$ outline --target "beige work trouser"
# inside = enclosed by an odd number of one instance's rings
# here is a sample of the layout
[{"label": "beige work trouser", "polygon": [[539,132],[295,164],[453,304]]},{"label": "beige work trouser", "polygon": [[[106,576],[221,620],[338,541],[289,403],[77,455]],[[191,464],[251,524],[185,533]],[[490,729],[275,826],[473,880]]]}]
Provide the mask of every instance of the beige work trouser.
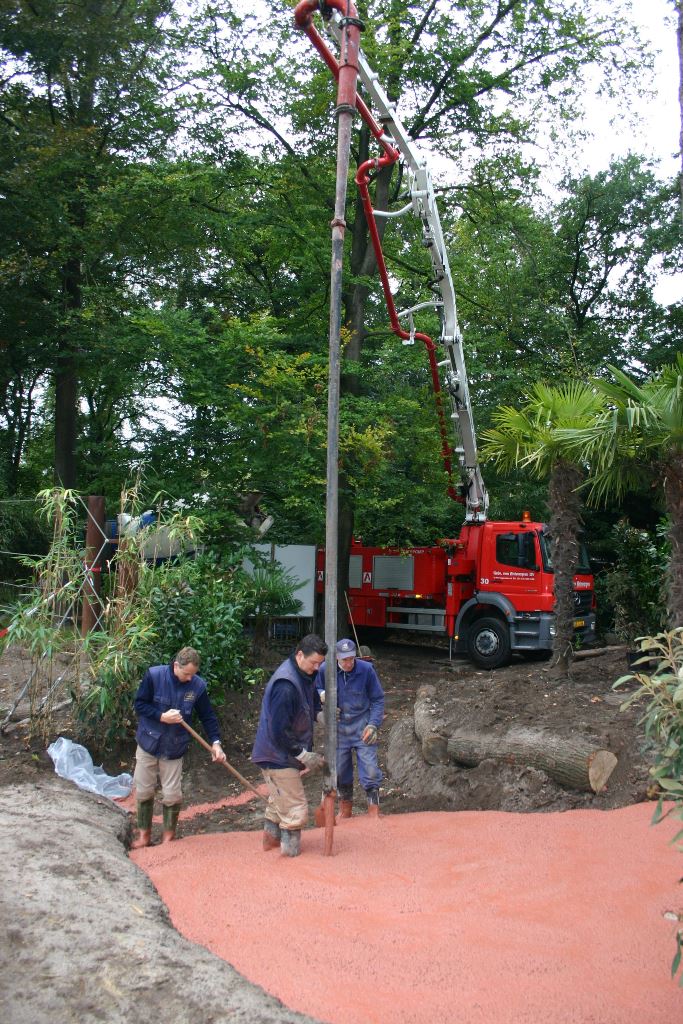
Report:
[{"label": "beige work trouser", "polygon": [[267,785],[269,795],[265,815],[266,819],[270,820],[286,830],[298,830],[308,825],[308,805],[301,778],[301,772],[294,768],[282,769],[261,769]]},{"label": "beige work trouser", "polygon": [[176,805],[182,801],[182,758],[170,760],[155,757],[146,752],[138,745],[136,751],[136,763],[134,775],[134,780],[136,788],[136,799],[142,801],[153,798],[155,793],[158,778],[161,784],[162,796],[162,804],[169,806]]}]

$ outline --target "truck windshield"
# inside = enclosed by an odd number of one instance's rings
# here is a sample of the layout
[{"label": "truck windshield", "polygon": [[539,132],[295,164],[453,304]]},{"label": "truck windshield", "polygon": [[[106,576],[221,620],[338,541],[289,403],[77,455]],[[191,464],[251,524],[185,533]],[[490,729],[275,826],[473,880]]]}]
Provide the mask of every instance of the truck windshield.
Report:
[{"label": "truck windshield", "polygon": [[[544,531],[540,533],[540,542],[544,567],[545,571],[554,572],[552,561],[551,550],[552,538],[550,532]],[[582,542],[579,542],[579,555],[576,570],[577,574],[589,574],[592,572],[586,547]]]}]

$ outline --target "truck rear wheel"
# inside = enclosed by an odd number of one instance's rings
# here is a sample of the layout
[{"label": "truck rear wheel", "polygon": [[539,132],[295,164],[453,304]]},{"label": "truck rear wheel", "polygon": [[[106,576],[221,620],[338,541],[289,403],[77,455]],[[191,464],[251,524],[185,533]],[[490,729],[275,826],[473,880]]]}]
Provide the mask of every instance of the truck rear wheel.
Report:
[{"label": "truck rear wheel", "polygon": [[468,652],[471,659],[478,667],[491,669],[499,667],[507,663],[510,657],[510,640],[508,627],[505,623],[494,617],[485,617],[477,620],[470,626],[468,634]]}]

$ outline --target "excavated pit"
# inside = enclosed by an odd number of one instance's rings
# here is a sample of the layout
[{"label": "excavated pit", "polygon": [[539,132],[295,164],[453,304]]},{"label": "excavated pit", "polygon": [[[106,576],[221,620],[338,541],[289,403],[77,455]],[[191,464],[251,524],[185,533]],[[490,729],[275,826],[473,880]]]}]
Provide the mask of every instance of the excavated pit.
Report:
[{"label": "excavated pit", "polygon": [[[670,1024],[681,1017],[681,990],[670,977],[681,894],[681,856],[669,843],[677,823],[649,824],[654,805],[647,799],[651,751],[643,742],[637,706],[622,713],[612,683],[624,670],[623,652],[609,650],[576,664],[571,682],[557,683],[543,667],[517,662],[493,675],[442,662],[430,650],[389,643],[376,652],[387,699],[387,717],[380,734],[383,818],[373,823],[360,813],[337,828],[333,858],[322,857],[323,833],[306,830],[301,858],[290,861],[260,849],[261,806],[196,746],[188,750],[178,842],[127,856],[125,842],[130,820],[123,810],[57,778],[45,748],[18,728],[0,739],[0,845],[7,881],[0,894],[0,1003],[7,1024],[145,1023],[157,1019],[186,1024],[323,1021],[509,1024]],[[535,769],[488,760],[474,768],[425,763],[412,725],[416,692],[426,684],[435,686],[435,718],[450,732],[465,725],[497,733],[529,725],[593,738],[619,757],[606,791],[596,794],[566,790]],[[258,779],[249,759],[260,701],[236,694],[221,714],[228,758],[247,778]],[[0,661],[0,697],[19,686],[25,666],[9,653]],[[132,771],[133,743],[107,757],[108,772]],[[320,777],[305,781],[311,806],[320,796]],[[271,670],[283,655],[272,651]],[[70,736],[66,719],[58,731]]]}]

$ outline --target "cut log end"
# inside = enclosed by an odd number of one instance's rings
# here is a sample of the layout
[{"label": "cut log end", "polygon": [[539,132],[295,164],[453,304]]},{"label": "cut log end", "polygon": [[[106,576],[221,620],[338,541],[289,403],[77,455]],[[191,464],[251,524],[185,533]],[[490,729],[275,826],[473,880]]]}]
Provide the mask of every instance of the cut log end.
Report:
[{"label": "cut log end", "polygon": [[600,749],[594,752],[589,758],[588,771],[589,782],[593,792],[598,793],[602,792],[605,788],[609,779],[617,764],[617,758],[611,751]]},{"label": "cut log end", "polygon": [[510,764],[525,765],[543,771],[565,788],[597,793],[603,791],[618,759],[611,751],[598,747],[587,737],[561,736],[538,729],[517,727],[499,735],[488,732],[459,729],[447,740],[447,754],[452,761],[472,767],[487,759],[505,761]]}]

